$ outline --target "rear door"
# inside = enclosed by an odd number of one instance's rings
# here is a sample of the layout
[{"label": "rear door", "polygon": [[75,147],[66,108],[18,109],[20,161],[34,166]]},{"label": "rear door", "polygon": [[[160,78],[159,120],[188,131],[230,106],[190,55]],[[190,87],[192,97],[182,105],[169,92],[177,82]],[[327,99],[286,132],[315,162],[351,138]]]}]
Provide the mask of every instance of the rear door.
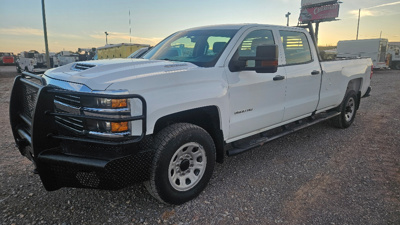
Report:
[{"label": "rear door", "polygon": [[321,80],[321,70],[314,46],[311,39],[310,41],[307,34],[300,31],[284,30],[280,30],[280,40],[284,49],[285,59],[286,85],[285,109],[284,114],[283,121],[286,121],[301,117],[313,112],[316,108],[318,104]]}]

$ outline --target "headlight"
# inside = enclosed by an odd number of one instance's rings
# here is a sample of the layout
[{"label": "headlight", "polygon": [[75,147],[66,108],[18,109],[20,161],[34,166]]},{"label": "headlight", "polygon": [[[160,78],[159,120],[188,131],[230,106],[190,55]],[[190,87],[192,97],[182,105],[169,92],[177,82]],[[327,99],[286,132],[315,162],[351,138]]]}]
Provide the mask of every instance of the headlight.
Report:
[{"label": "headlight", "polygon": [[126,99],[120,99],[100,98],[96,98],[86,97],[82,97],[81,99],[81,103],[83,107],[92,108],[108,109],[127,108],[128,106],[128,100]]},{"label": "headlight", "polygon": [[[127,94],[127,91],[113,91],[109,92],[102,92],[102,94],[110,94],[108,93],[116,94],[115,98],[111,97],[107,98],[99,97],[81,96],[81,105],[86,116],[87,115],[101,117],[108,117],[113,119],[117,118],[122,119],[125,117],[130,117],[131,113],[130,108],[129,99],[125,98],[118,98],[118,94]],[[118,133],[126,133],[130,131],[129,122],[125,121],[114,122],[101,120],[87,119],[86,122],[86,127],[89,132],[103,133],[107,134]]]}]

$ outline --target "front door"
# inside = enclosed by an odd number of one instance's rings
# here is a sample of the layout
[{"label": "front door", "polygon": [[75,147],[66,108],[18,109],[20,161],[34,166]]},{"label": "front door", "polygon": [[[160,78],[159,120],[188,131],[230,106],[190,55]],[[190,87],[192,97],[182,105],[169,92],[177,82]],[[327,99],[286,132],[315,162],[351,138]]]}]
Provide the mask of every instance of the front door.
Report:
[{"label": "front door", "polygon": [[[282,121],[284,109],[285,89],[285,79],[273,79],[280,76],[285,77],[285,68],[279,67],[276,73],[257,73],[254,71],[249,71],[231,72],[228,68],[226,69],[229,85],[230,107],[230,128],[229,139],[234,139],[239,137],[279,123]],[[256,48],[260,45],[274,45],[275,42],[272,30],[254,28],[246,33],[238,48],[233,58],[242,57],[251,57],[256,56]],[[247,60],[247,67],[255,67],[255,61]]]}]

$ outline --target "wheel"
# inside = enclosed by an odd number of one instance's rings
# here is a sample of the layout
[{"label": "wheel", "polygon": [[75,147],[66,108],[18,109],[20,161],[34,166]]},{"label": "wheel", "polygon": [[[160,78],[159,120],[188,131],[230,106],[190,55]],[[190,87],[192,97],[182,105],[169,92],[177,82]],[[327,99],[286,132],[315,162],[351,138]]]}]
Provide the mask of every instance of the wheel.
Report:
[{"label": "wheel", "polygon": [[394,67],[396,70],[400,70],[400,62],[396,62],[394,65]]},{"label": "wheel", "polygon": [[341,114],[331,119],[333,126],[340,128],[346,128],[350,126],[353,122],[355,118],[357,109],[357,95],[355,91],[351,90],[346,94],[344,99],[340,106],[339,106],[338,110]]},{"label": "wheel", "polygon": [[198,196],[204,189],[207,185],[212,175],[216,159],[215,152],[215,146],[212,138],[205,130],[192,124],[182,123],[178,123],[166,127],[155,136],[154,144],[155,154],[150,171],[150,180],[144,183],[146,187],[152,196],[164,203],[177,205],[182,204]]}]

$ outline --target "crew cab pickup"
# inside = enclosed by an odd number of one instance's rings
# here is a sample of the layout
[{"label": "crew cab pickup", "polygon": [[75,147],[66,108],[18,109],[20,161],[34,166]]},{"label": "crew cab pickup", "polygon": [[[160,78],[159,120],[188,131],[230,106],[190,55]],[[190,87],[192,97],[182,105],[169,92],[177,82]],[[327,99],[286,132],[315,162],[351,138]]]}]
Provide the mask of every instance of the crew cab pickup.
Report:
[{"label": "crew cab pickup", "polygon": [[372,60],[360,59],[320,62],[312,33],[303,28],[253,24],[200,27],[177,32],[166,38],[139,59],[117,59],[79,62],[49,70],[40,76],[25,72],[16,78],[12,91],[10,105],[10,121],[15,141],[21,154],[32,160],[46,190],[50,191],[65,187],[89,188],[114,190],[122,188],[136,182],[143,182],[151,194],[162,202],[170,204],[181,204],[198,196],[206,186],[212,175],[215,162],[223,162],[224,156],[233,156],[320,121],[330,119],[335,127],[346,128],[352,124],[360,104],[360,99],[369,94]]}]

